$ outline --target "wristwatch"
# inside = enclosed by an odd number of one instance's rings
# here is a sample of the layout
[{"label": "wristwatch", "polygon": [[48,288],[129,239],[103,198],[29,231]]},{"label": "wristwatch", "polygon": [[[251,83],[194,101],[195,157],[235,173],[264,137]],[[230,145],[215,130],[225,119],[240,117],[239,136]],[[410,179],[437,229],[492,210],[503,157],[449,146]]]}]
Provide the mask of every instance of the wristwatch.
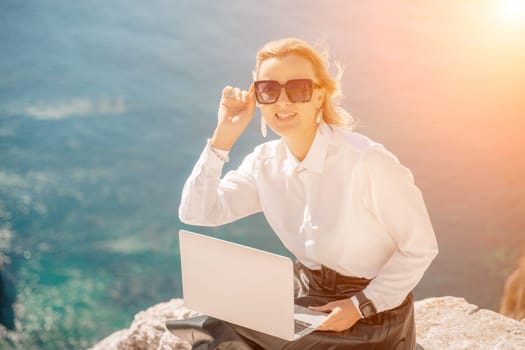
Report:
[{"label": "wristwatch", "polygon": [[355,295],[359,303],[359,308],[364,318],[366,318],[374,315],[378,313],[372,301],[366,297],[364,293],[363,292],[359,292]]}]

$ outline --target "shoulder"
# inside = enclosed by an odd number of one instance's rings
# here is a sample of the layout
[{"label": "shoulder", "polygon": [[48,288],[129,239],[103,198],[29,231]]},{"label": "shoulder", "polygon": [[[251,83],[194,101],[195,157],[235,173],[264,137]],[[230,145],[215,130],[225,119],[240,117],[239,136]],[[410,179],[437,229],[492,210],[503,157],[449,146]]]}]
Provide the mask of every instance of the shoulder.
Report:
[{"label": "shoulder", "polygon": [[375,143],[371,139],[364,135],[353,131],[342,129],[336,126],[331,125],[332,133],[332,138],[335,142],[339,142],[345,146],[353,148],[359,151],[365,151]]},{"label": "shoulder", "polygon": [[336,147],[346,152],[349,152],[359,157],[359,158],[371,150],[375,148],[384,148],[381,144],[374,141],[367,136],[360,133],[340,128],[336,126],[330,125],[332,131],[331,142],[332,147]]},{"label": "shoulder", "polygon": [[393,166],[401,166],[400,162],[397,156],[389,150],[382,144],[371,139],[367,136],[360,133],[343,129],[331,125],[332,131],[332,143],[336,146],[343,149],[346,153],[350,153],[361,162],[372,168],[379,168]]}]

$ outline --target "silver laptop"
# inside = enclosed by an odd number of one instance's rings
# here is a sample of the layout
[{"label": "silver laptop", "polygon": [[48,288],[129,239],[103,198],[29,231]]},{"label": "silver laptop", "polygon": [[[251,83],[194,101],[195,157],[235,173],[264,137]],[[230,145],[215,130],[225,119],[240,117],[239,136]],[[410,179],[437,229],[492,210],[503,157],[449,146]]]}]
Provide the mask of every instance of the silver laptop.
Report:
[{"label": "silver laptop", "polygon": [[219,239],[183,230],[179,230],[183,296],[186,307],[207,315],[290,341],[295,340],[315,330],[328,315],[294,304],[293,263],[289,258]]}]

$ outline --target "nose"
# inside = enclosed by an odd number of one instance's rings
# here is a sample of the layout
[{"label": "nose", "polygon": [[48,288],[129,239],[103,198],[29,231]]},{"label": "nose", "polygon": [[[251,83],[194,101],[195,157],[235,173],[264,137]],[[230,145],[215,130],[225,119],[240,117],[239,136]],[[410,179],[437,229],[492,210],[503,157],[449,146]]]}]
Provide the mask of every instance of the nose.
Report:
[{"label": "nose", "polygon": [[291,103],[286,93],[285,87],[281,87],[281,91],[279,96],[276,102],[276,104],[281,105],[285,105]]}]

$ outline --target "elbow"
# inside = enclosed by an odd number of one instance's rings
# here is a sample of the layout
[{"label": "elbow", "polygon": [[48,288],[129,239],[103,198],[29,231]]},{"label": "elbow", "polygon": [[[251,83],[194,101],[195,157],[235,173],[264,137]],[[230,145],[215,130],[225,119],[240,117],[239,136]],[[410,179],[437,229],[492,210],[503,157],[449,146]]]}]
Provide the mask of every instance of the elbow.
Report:
[{"label": "elbow", "polygon": [[420,235],[421,239],[419,241],[419,247],[421,247],[421,251],[430,262],[436,258],[439,253],[439,249],[437,239],[435,235],[434,231],[431,226],[427,231],[422,231],[425,233]]},{"label": "elbow", "polygon": [[179,207],[178,212],[179,219],[182,223],[190,225],[198,225],[197,218],[195,215],[192,215],[192,212],[188,206],[183,203],[181,203]]},{"label": "elbow", "polygon": [[191,210],[185,206],[181,205],[178,213],[180,221],[185,224],[195,226],[202,226],[213,227],[220,226],[222,223],[218,220],[214,220],[212,215],[200,214],[196,214],[196,212]]},{"label": "elbow", "polygon": [[192,215],[190,210],[181,205],[178,212],[179,220],[183,223],[189,225],[195,225],[200,226],[198,225],[203,225],[202,220],[198,220],[198,219],[199,218],[194,215]]},{"label": "elbow", "polygon": [[427,265],[430,266],[435,259],[439,253],[439,249],[438,249],[437,245],[432,247],[428,250],[426,255]]},{"label": "elbow", "polygon": [[178,214],[180,222],[183,222],[181,223],[192,225],[191,218],[188,214],[188,213],[180,209]]},{"label": "elbow", "polygon": [[439,249],[437,241],[434,235],[434,239],[432,245],[430,247],[430,254],[432,257],[432,261],[439,253]]},{"label": "elbow", "polygon": [[436,244],[433,249],[433,258],[435,258],[439,253],[439,249],[437,245],[438,244]]},{"label": "elbow", "polygon": [[425,263],[424,263],[427,267],[428,268],[432,263],[435,259],[439,253],[439,249],[437,245],[438,244],[431,244],[426,246],[424,250],[421,251],[421,257]]},{"label": "elbow", "polygon": [[427,242],[423,245],[421,246],[422,248],[419,255],[430,264],[437,256],[439,253],[439,249],[436,241],[434,240],[430,242]]},{"label": "elbow", "polygon": [[191,204],[193,202],[189,200],[189,196],[185,196],[183,191],[182,198],[178,210],[178,216],[180,221],[185,224],[192,225],[203,225],[202,221],[202,217],[206,217],[203,215],[201,215],[203,209],[197,206]]}]

